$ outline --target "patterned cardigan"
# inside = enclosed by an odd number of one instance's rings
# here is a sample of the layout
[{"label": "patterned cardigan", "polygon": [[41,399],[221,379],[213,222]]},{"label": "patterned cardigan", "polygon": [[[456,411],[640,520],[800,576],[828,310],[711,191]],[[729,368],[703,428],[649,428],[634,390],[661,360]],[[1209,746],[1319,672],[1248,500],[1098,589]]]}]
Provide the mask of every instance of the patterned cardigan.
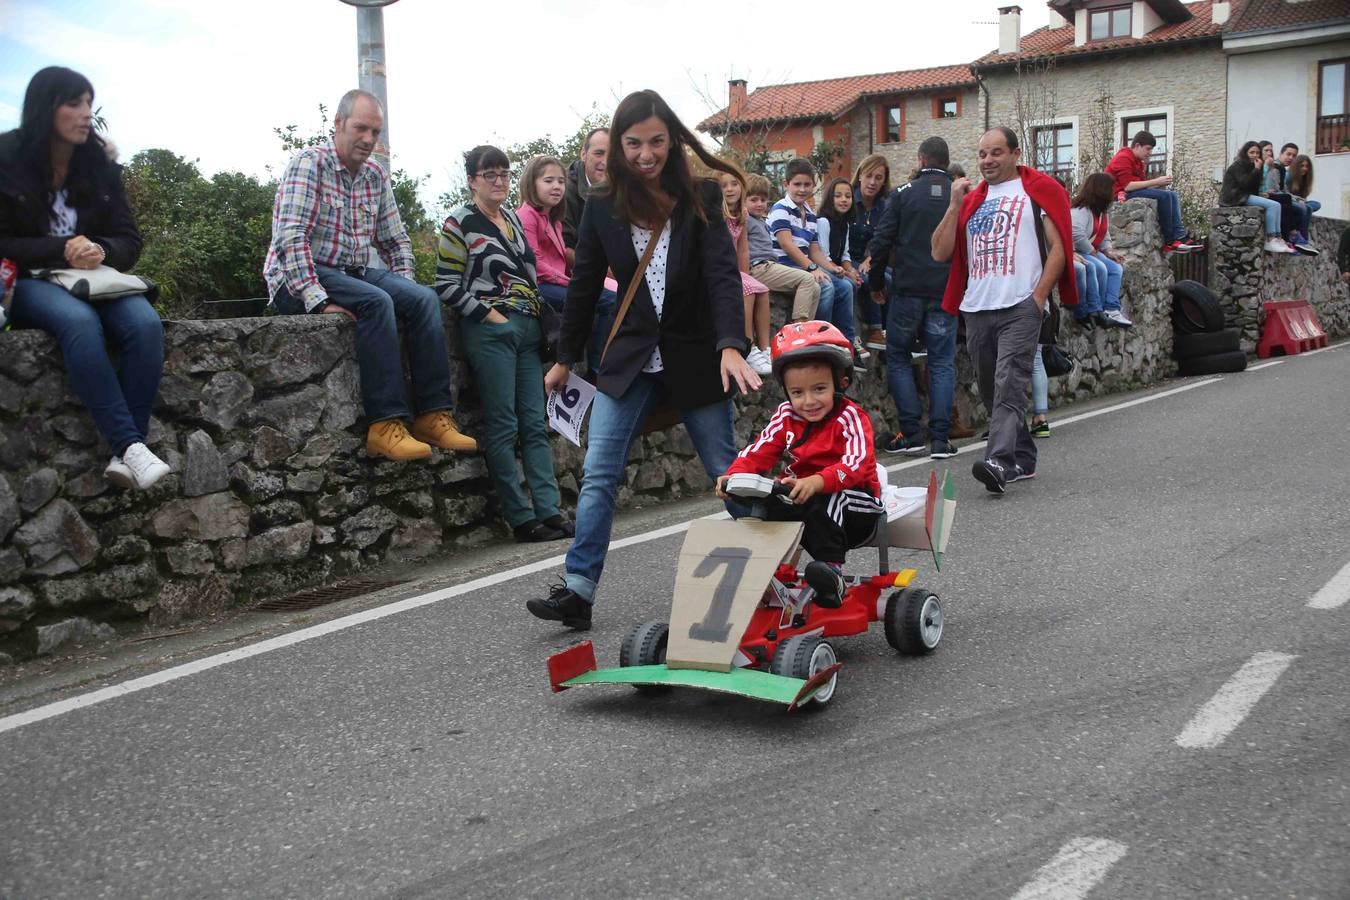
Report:
[{"label": "patterned cardigan", "polygon": [[506,309],[532,316],[539,316],[539,297],[537,288],[535,256],[526,239],[524,229],[515,212],[504,205],[500,211],[508,223],[511,236],[505,235],[471,202],[457,209],[445,220],[439,236],[435,288],[442,301],[454,309],[459,316],[474,321],[481,321],[493,309]]}]

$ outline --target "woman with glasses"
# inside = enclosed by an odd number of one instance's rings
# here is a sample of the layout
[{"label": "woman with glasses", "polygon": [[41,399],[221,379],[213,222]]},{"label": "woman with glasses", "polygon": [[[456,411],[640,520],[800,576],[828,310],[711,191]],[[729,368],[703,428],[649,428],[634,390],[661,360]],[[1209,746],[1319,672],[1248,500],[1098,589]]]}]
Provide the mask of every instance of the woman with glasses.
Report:
[{"label": "woman with glasses", "polygon": [[[510,184],[510,165],[504,152],[493,146],[477,146],[464,155],[472,199],[445,219],[439,238],[436,289],[442,300],[458,314],[463,347],[474,374],[484,418],[485,458],[498,494],[500,510],[519,542],[537,542],[563,539],[573,534],[573,526],[559,511],[560,498],[546,423],[541,352],[543,341],[535,259],[519,217],[506,205]],[[518,476],[515,447],[519,440],[520,459],[529,491],[527,496]]]},{"label": "woman with glasses", "polygon": [[[529,600],[526,606],[534,616],[580,630],[590,628],[592,606],[608,548],[618,488],[630,448],[651,411],[664,399],[678,410],[710,480],[724,473],[737,453],[730,390],[757,390],[761,381],[746,360],[742,283],[731,235],[724,221],[722,192],[717,180],[696,177],[690,163],[695,155],[707,170],[739,176],[734,167],[710,154],[655,91],[639,91],[621,101],[612,120],[605,184],[590,193],[578,230],[575,264],[564,312],[557,364],[546,375],[547,391],[564,385],[590,334],[606,271],[612,268],[622,298],[633,288],[630,304],[616,313],[618,328],[600,362],[590,420],[583,482],[578,502],[576,537],[566,557],[566,577],[543,598]],[[648,262],[640,277],[637,271],[645,256]]]}]

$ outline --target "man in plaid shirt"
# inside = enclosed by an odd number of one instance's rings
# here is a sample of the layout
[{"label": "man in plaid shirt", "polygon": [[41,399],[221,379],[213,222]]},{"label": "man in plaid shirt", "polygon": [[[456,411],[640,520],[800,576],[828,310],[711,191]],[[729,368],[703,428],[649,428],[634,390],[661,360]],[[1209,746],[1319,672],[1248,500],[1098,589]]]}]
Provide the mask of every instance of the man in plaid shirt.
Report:
[{"label": "man in plaid shirt", "polygon": [[[370,159],[382,129],[383,110],[376,96],[355,89],[343,96],[336,109],[332,142],[300,151],[289,163],[280,184],[274,208],[271,245],[263,271],[275,309],[285,314],[334,313],[346,315],[355,322],[355,341],[365,413],[368,419],[367,452],[396,460],[427,458],[433,445],[447,450],[474,452],[478,443],[459,431],[451,415],[451,379],[439,300],[433,289],[415,283],[411,243],[401,220],[387,172]],[[404,385],[398,322],[402,321],[407,339],[416,413],[410,432],[405,422],[410,418]],[[372,245],[389,269],[366,268]]]}]

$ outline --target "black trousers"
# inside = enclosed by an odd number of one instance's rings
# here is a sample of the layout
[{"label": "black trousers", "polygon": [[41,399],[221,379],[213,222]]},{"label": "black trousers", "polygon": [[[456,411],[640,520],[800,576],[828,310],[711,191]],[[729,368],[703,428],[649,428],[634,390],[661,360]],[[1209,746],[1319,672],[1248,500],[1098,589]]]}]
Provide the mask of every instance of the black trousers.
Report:
[{"label": "black trousers", "polygon": [[805,526],[802,545],[814,559],[843,565],[848,550],[862,544],[871,538],[884,512],[878,500],[866,492],[849,489],[835,494],[817,494],[803,504],[792,504],[784,498],[773,498],[768,502],[767,517],[768,521],[801,521]]}]

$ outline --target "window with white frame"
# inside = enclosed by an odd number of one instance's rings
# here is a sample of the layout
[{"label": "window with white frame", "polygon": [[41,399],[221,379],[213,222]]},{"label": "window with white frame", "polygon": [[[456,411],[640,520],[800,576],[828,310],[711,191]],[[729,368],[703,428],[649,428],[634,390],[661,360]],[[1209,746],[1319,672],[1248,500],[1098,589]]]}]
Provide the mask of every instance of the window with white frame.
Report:
[{"label": "window with white frame", "polygon": [[1168,170],[1169,136],[1169,116],[1162,112],[1123,116],[1121,120],[1122,125],[1121,146],[1128,146],[1133,136],[1140,131],[1147,131],[1154,136],[1156,143],[1150,155],[1145,162],[1146,176],[1152,178],[1166,174]]},{"label": "window with white frame", "polygon": [[1034,169],[1061,178],[1067,183],[1072,183],[1075,172],[1075,128],[1073,122],[1062,122],[1049,124],[1032,128],[1032,157]]}]

